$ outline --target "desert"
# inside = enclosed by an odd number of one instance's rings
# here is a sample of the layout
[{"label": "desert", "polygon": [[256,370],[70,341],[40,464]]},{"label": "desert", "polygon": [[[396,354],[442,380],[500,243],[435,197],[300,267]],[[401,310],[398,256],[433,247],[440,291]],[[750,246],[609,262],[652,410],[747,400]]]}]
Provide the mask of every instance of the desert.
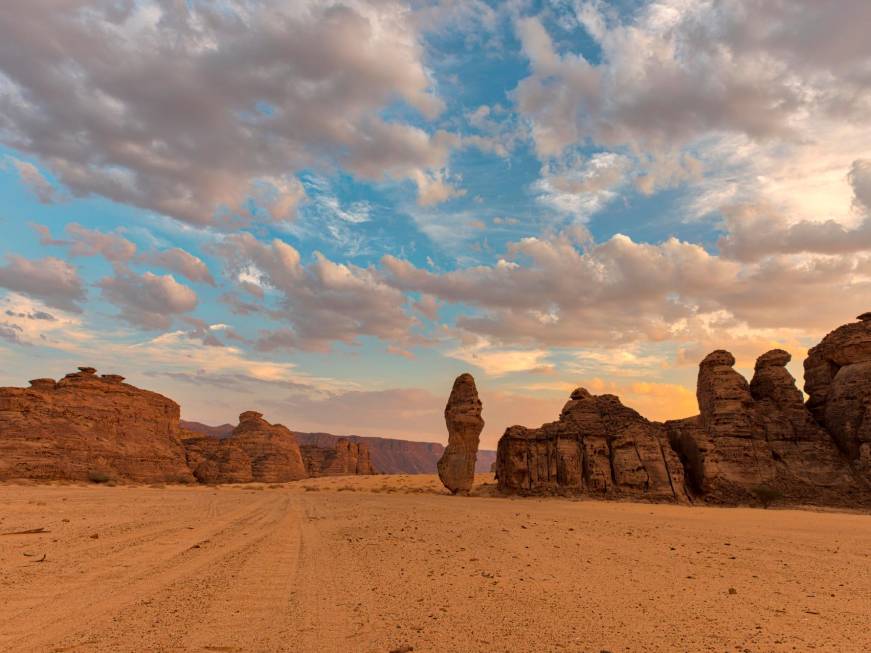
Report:
[{"label": "desert", "polygon": [[0,653],[870,653],[871,638],[871,0],[0,0]]},{"label": "desert", "polygon": [[[453,497],[434,475],[320,477],[282,484],[207,486],[1,485],[4,507],[0,525],[0,651],[129,651],[438,652],[763,651],[862,651],[871,646],[867,617],[871,609],[871,519],[865,514],[778,509],[722,508],[545,498],[494,498],[493,475],[477,475],[471,497]],[[9,533],[37,528],[45,532],[15,535]]]}]

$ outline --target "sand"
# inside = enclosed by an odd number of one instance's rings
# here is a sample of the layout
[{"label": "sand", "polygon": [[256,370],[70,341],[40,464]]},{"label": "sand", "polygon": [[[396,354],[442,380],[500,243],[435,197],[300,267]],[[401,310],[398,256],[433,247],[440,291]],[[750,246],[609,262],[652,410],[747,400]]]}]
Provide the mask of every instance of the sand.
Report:
[{"label": "sand", "polygon": [[[705,508],[551,499],[494,499],[487,484],[471,498],[444,495],[435,476],[316,479],[278,486],[220,487],[0,486],[0,651],[216,651],[381,652],[410,649],[419,652],[783,651],[871,651],[871,516],[828,512]],[[47,529],[41,533],[7,535],[35,528]]]}]

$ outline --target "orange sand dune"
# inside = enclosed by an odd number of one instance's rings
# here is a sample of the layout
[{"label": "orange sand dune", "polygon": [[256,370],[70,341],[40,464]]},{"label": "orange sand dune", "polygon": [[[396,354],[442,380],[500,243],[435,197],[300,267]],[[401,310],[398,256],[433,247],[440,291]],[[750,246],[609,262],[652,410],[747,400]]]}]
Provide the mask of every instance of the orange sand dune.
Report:
[{"label": "orange sand dune", "polygon": [[[783,510],[723,509],[548,499],[492,499],[488,476],[478,477],[477,497],[448,497],[434,476],[383,476],[311,479],[285,485],[240,487],[0,486],[0,651],[201,651],[386,652],[411,648],[417,652],[784,651],[866,651],[871,649],[871,515]],[[10,534],[42,527],[45,533]]]}]

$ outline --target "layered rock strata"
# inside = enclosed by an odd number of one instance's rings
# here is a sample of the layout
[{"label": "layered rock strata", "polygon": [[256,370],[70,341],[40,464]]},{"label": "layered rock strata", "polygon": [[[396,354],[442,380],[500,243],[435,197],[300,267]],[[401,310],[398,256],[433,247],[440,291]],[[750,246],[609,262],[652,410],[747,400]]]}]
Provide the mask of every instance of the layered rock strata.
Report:
[{"label": "layered rock strata", "polygon": [[187,465],[180,437],[178,404],[162,395],[128,385],[119,375],[98,375],[93,367],[80,367],[78,372],[72,373],[57,381],[47,378],[32,380],[29,388],[0,387],[0,480],[10,479],[157,482],[193,482],[193,477]]},{"label": "layered rock strata", "polygon": [[669,445],[667,433],[664,425],[648,421],[613,395],[594,396],[583,388],[577,388],[564,407],[558,421],[533,429],[517,426],[510,427],[500,439],[497,452],[496,470],[499,489],[504,492],[581,494],[614,498],[622,497],[651,500],[685,502],[687,498],[682,467],[677,455]]},{"label": "layered rock strata", "polygon": [[300,448],[307,475],[313,477],[320,476],[371,475],[377,473],[372,465],[368,446],[361,442],[352,442],[343,438],[339,438],[333,447],[322,447],[314,445],[301,445]]}]

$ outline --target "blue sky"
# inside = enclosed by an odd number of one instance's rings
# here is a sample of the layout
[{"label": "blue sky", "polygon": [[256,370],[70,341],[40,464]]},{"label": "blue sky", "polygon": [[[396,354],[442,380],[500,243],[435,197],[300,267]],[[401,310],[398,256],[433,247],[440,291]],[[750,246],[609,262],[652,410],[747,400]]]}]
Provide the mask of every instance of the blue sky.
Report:
[{"label": "blue sky", "polygon": [[791,351],[798,384],[805,350],[829,330],[868,309],[871,238],[871,49],[861,28],[871,17],[865,2],[760,3],[752,0],[628,2],[268,2],[186,3],[71,2],[61,11],[41,2],[0,9],[0,383],[15,385],[90,364],[177,399],[185,417],[217,424],[253,408],[292,428],[444,440],[441,411],[454,376],[468,370],[477,377],[485,408],[485,446],[492,446],[506,425],[552,420],[573,387],[615,393],[648,417],[662,419],[693,414],[696,364],[712,348],[729,348],[746,374],[757,356],[778,345]]}]

